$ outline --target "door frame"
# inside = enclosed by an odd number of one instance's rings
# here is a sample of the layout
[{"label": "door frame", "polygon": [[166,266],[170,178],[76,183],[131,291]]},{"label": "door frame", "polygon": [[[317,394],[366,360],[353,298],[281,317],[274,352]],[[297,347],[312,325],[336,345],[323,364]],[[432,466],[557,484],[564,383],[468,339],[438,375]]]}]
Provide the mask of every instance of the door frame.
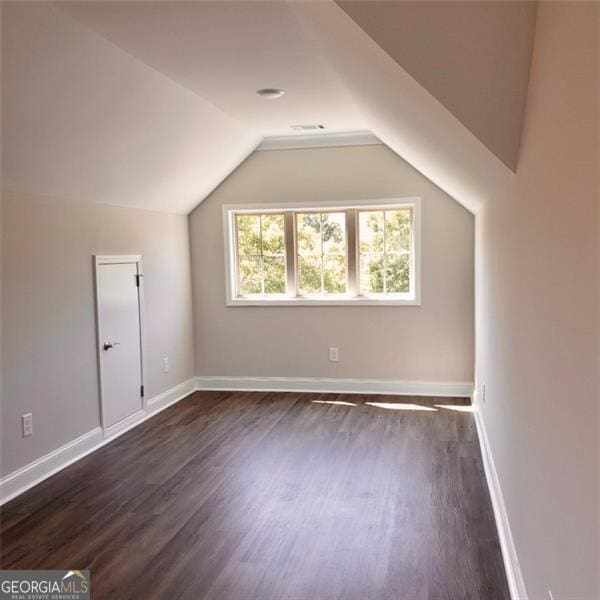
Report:
[{"label": "door frame", "polygon": [[112,425],[107,427],[105,420],[102,384],[102,369],[101,348],[102,340],[100,320],[99,293],[99,269],[100,265],[119,264],[135,264],[139,283],[138,288],[138,305],[140,340],[140,376],[141,386],[146,387],[145,376],[147,371],[146,356],[146,338],[144,292],[144,283],[142,259],[142,255],[138,254],[130,255],[103,255],[93,254],[94,283],[95,318],[96,326],[96,349],[98,373],[98,385],[100,420],[101,426],[104,432],[104,438],[108,437],[117,431],[127,427],[131,421],[137,420],[141,414],[147,412],[147,393],[142,398],[142,406],[141,410]]}]

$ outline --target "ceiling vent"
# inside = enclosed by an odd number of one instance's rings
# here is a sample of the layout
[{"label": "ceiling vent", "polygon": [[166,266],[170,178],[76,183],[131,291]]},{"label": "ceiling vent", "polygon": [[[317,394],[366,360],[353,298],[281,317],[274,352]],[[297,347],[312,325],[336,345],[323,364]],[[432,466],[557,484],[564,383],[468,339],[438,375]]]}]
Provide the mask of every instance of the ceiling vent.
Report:
[{"label": "ceiling vent", "polygon": [[292,124],[291,129],[295,131],[317,131],[326,129],[325,125],[321,124],[302,124],[300,125],[293,125]]}]

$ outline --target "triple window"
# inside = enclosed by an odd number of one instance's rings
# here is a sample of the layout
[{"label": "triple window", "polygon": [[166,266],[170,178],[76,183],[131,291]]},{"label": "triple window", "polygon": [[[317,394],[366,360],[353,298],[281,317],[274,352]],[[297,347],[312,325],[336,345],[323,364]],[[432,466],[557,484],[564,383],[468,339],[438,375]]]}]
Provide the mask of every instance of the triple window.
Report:
[{"label": "triple window", "polygon": [[259,207],[224,206],[227,265],[227,299],[229,305],[274,304],[419,304],[419,199],[338,206],[293,207],[288,205],[267,205]]}]

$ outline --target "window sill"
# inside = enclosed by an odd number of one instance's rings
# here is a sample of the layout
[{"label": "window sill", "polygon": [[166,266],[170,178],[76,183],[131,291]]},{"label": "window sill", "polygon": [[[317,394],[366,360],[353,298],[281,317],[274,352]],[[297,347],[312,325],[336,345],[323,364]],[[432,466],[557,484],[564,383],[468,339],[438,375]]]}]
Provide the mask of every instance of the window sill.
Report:
[{"label": "window sill", "polygon": [[258,298],[254,299],[250,298],[243,298],[227,299],[227,307],[267,307],[290,306],[312,306],[316,307],[331,306],[421,306],[420,300],[415,298],[388,298],[360,297],[340,297],[328,299],[304,298],[293,298],[285,297],[272,299]]}]

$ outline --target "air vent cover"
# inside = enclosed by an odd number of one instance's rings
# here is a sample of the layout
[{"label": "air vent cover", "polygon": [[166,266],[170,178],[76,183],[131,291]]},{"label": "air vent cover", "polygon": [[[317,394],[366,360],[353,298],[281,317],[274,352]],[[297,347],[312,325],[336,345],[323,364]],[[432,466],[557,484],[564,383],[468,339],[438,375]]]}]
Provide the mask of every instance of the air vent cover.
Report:
[{"label": "air vent cover", "polygon": [[295,131],[315,131],[322,130],[326,129],[325,125],[321,124],[301,124],[299,125],[293,125],[292,124],[291,129]]}]

